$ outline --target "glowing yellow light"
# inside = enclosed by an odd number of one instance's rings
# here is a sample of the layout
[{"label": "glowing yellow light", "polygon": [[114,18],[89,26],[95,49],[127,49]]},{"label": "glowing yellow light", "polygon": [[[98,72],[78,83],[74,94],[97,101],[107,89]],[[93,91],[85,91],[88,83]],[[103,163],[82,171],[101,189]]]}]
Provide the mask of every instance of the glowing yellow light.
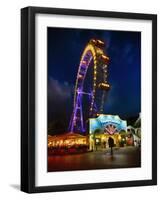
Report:
[{"label": "glowing yellow light", "polygon": [[[107,139],[106,138],[104,135],[100,138],[103,140]],[[97,115],[99,116],[98,113]]]},{"label": "glowing yellow light", "polygon": [[121,140],[121,136],[119,134],[118,139],[119,140]]},{"label": "glowing yellow light", "polygon": [[104,44],[104,42],[100,40],[97,40],[99,43]]},{"label": "glowing yellow light", "polygon": [[86,61],[82,61],[82,64],[86,64]]},{"label": "glowing yellow light", "polygon": [[99,141],[99,139],[97,137],[96,140],[97,144]]},{"label": "glowing yellow light", "polygon": [[82,75],[78,75],[78,79],[82,79],[84,77]]},{"label": "glowing yellow light", "polygon": [[102,58],[109,60],[109,57],[102,54]]}]

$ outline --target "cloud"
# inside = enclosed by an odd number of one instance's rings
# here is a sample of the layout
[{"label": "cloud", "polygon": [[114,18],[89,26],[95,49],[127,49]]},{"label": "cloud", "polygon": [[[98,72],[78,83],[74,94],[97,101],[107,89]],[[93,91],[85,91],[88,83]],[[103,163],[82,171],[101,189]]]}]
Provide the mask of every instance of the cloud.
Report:
[{"label": "cloud", "polygon": [[49,77],[48,84],[48,123],[59,120],[60,121],[61,121],[61,119],[66,126],[69,122],[70,116],[72,110],[73,92],[73,86],[68,83],[69,82],[64,82],[62,83],[57,80],[53,79],[54,78]]},{"label": "cloud", "polygon": [[54,101],[56,100],[56,102],[59,98],[60,101],[65,101],[69,99],[70,97],[71,99],[71,91],[72,87],[67,83],[69,82],[60,83],[59,81],[52,78],[49,78],[48,85],[48,98],[52,98],[50,99]]}]

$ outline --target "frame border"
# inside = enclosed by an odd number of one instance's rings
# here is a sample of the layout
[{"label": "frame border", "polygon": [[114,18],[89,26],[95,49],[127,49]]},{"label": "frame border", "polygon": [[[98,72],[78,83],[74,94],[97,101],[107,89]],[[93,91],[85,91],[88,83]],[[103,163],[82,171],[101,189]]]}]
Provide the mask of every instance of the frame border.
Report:
[{"label": "frame border", "polygon": [[[21,190],[28,193],[49,192],[53,192],[74,190],[101,189],[110,188],[125,187],[140,186],[157,185],[157,15],[153,14],[128,13],[120,12],[103,11],[89,10],[84,10],[55,8],[39,7],[26,7],[21,9]],[[35,152],[35,130],[35,17],[37,13],[46,14],[53,14],[79,16],[103,17],[114,18],[132,19],[145,20],[152,20],[152,117],[152,179],[148,180],[130,181],[111,182],[99,183],[78,184],[70,185],[48,186],[43,186],[39,187],[35,186]]]}]

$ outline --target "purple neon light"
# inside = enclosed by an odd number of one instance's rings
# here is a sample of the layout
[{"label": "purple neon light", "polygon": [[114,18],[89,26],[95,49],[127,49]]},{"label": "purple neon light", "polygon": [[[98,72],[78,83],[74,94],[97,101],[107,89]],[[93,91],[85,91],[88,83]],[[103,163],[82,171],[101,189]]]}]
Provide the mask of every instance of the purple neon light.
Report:
[{"label": "purple neon light", "polygon": [[[88,51],[84,58],[81,62],[79,66],[77,78],[77,83],[78,83],[76,91],[76,97],[75,101],[72,115],[69,126],[69,131],[72,132],[85,132],[86,129],[85,128],[83,119],[82,104],[82,96],[83,94],[87,94],[92,95],[92,93],[85,93],[83,90],[83,86],[85,77],[90,63],[92,59],[92,54],[89,52]],[[81,74],[82,78],[79,77]]]}]

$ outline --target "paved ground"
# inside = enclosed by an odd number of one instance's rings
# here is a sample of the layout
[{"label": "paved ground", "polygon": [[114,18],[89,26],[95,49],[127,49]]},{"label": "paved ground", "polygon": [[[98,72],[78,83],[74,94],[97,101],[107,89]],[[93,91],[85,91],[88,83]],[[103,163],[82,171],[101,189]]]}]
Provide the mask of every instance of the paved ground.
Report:
[{"label": "paved ground", "polygon": [[105,150],[94,152],[83,153],[81,154],[69,155],[55,156],[57,155],[49,156],[48,159],[48,170],[49,172],[54,171],[82,170],[97,169],[102,169],[119,168],[136,167],[140,167],[141,157],[140,149],[135,147],[125,147],[123,148],[115,148],[114,151],[113,156],[110,155],[110,150]]}]

